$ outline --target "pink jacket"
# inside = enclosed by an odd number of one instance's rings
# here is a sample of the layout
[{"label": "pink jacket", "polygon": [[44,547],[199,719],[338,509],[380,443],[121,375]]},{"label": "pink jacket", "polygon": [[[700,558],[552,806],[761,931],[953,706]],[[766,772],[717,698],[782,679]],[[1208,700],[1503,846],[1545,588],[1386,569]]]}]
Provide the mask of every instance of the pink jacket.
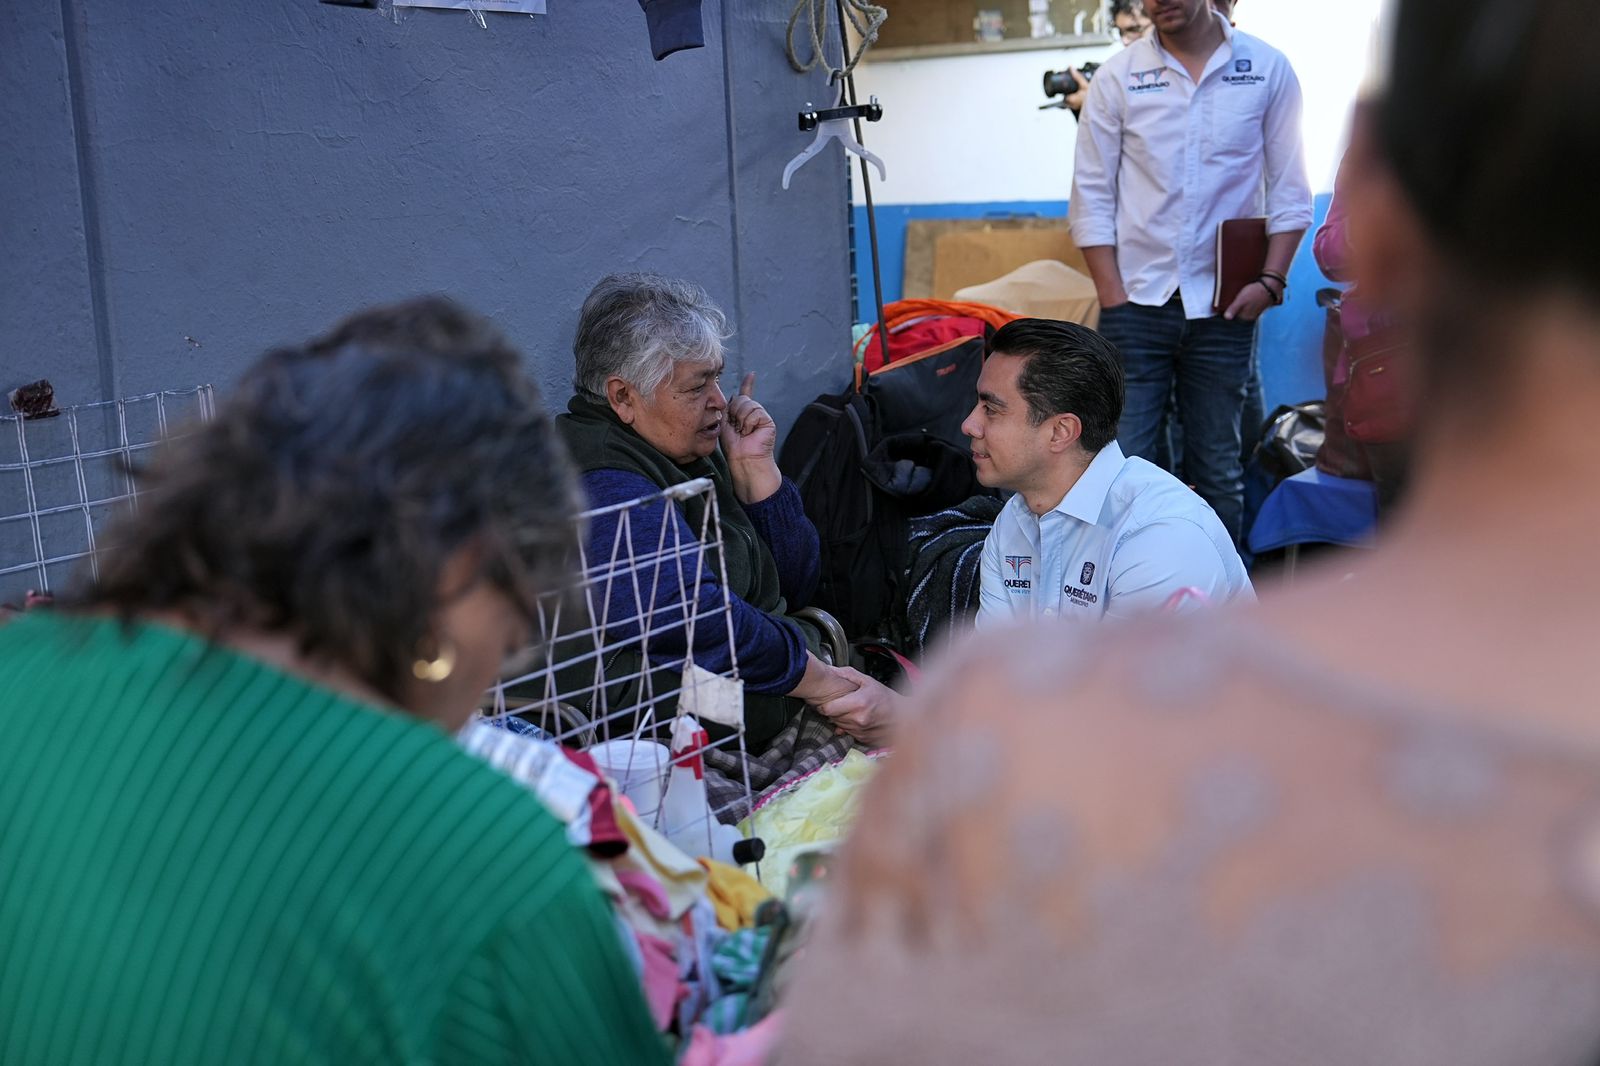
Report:
[{"label": "pink jacket", "polygon": [[[1349,282],[1354,280],[1351,275],[1352,265],[1346,222],[1347,217],[1340,193],[1343,175],[1341,168],[1325,220],[1314,235],[1313,248],[1314,258],[1324,275],[1335,282]],[[1353,285],[1346,293],[1341,304],[1341,328],[1347,338],[1353,340],[1361,339],[1372,332],[1374,311],[1357,292]]]}]

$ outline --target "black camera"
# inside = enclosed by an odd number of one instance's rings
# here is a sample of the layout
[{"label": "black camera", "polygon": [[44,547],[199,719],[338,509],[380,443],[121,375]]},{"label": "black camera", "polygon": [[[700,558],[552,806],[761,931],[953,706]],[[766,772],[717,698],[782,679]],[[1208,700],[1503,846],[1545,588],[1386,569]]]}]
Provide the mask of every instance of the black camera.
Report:
[{"label": "black camera", "polygon": [[[1069,95],[1077,91],[1078,86],[1069,69],[1060,71],[1046,71],[1043,77],[1043,90],[1045,95],[1050,98]],[[1092,79],[1100,64],[1093,62],[1088,62],[1077,68],[1087,82]]]}]

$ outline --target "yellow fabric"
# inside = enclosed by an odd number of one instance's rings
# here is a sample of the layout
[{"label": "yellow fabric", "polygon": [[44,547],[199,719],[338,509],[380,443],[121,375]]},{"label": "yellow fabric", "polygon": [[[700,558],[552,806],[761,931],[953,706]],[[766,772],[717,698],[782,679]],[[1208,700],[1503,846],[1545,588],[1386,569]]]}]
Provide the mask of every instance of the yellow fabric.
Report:
[{"label": "yellow fabric", "polygon": [[772,893],[753,877],[738,868],[701,857],[699,863],[708,873],[707,893],[714,906],[719,927],[732,932],[755,925],[755,912],[761,904],[772,897]]},{"label": "yellow fabric", "polygon": [[630,849],[624,854],[608,863],[617,872],[635,870],[648,874],[661,884],[668,898],[671,919],[676,921],[703,896],[708,876],[696,860],[671,843],[667,838],[648,826],[622,804],[613,808],[618,824],[630,841]]},{"label": "yellow fabric", "polygon": [[742,828],[765,841],[766,853],[759,867],[762,883],[775,895],[782,898],[787,890],[790,867],[797,856],[806,851],[832,846],[848,834],[855,817],[861,789],[876,771],[876,761],[853,749],[845,759],[814,774],[793,790],[779,795],[749,818]]}]

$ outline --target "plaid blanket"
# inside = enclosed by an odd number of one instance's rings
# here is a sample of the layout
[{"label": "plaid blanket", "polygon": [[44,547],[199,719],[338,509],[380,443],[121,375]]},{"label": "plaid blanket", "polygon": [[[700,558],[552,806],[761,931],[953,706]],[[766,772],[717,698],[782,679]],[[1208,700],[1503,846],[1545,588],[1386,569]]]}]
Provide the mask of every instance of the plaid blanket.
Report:
[{"label": "plaid blanket", "polygon": [[[808,707],[778,734],[764,752],[747,755],[735,749],[708,749],[704,751],[705,783],[711,808],[723,823],[736,824],[751,814],[750,795],[759,801],[761,797],[817,770],[843,759],[857,743],[850,736],[839,733],[831,721],[812,708]],[[745,771],[749,776],[749,795],[745,789]]]}]

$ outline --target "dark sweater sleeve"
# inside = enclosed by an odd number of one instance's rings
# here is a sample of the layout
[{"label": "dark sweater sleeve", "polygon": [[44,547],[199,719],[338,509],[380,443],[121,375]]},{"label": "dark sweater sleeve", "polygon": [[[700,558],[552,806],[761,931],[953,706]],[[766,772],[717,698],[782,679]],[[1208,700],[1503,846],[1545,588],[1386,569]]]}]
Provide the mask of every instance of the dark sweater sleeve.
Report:
[{"label": "dark sweater sleeve", "polygon": [[647,22],[653,56],[658,62],[677,51],[703,47],[705,42],[701,12],[701,0],[640,0]]},{"label": "dark sweater sleeve", "polygon": [[[599,569],[595,610],[605,612],[607,642],[639,638],[641,617],[649,616],[649,653],[656,666],[683,661],[689,645],[689,620],[694,617],[693,658],[700,665],[717,673],[730,668],[731,660],[723,591],[707,566],[691,550],[673,551],[674,544],[693,548],[697,538],[678,510],[659,498],[621,512],[604,513],[591,520],[585,541],[591,573]],[[798,625],[759,610],[729,592],[733,633],[732,650],[736,652],[740,676],[752,692],[785,694],[798,685],[806,666],[807,647]],[[603,468],[583,475],[582,484],[592,508],[601,508],[660,493],[659,487],[639,474]]]},{"label": "dark sweater sleeve", "polygon": [[759,536],[766,542],[773,554],[780,578],[780,591],[791,608],[806,606],[815,591],[820,574],[820,544],[816,529],[804,510],[798,488],[785,477],[779,490],[767,499],[744,508]]}]

